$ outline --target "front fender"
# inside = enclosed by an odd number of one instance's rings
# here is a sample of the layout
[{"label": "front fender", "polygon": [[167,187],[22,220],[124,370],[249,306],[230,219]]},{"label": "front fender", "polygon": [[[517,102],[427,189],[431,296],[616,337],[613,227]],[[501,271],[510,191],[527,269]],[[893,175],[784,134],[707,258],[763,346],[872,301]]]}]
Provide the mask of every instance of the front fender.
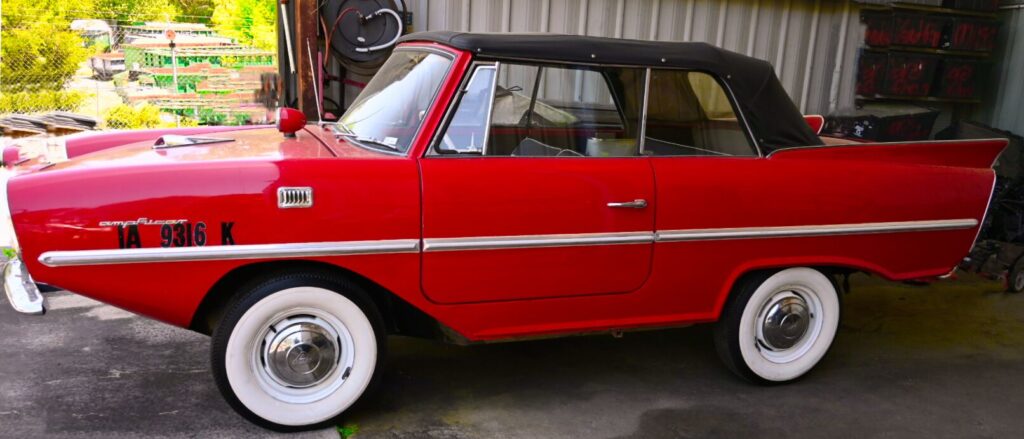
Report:
[{"label": "front fender", "polygon": [[[390,249],[390,253],[418,262],[419,224],[419,182],[415,161],[405,159],[363,160],[319,158],[288,160],[233,160],[111,167],[83,167],[50,170],[17,176],[8,183],[12,216],[26,266],[37,282],[58,286],[134,312],[180,326],[187,326],[204,295],[227,273],[243,264],[305,256],[301,253],[272,255],[252,251],[268,246],[289,250],[313,248],[317,245],[342,243],[356,250],[375,248],[374,241],[409,243],[410,248]],[[144,252],[155,256],[146,260],[102,259],[88,263],[64,265],[47,262],[46,254],[94,254],[98,252],[122,255]],[[316,200],[311,208],[282,209],[277,206],[279,187],[312,187]],[[351,259],[371,260],[384,257],[355,251],[329,260],[341,266]],[[215,257],[163,259],[164,255],[219,255]],[[417,273],[392,273],[395,278],[419,279]],[[393,263],[376,272],[389,276],[397,265]],[[373,279],[385,285],[388,279]]]}]

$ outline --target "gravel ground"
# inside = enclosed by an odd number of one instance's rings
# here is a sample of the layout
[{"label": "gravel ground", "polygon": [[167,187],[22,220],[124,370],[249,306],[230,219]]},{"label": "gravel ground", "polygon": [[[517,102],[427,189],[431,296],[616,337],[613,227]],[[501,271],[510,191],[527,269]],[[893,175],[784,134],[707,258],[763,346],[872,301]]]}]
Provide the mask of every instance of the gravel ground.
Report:
[{"label": "gravel ground", "polygon": [[[853,294],[845,298],[844,321],[832,351],[814,372],[794,384],[771,387],[751,386],[731,376],[715,357],[708,326],[653,332],[628,333],[623,339],[600,336],[464,347],[392,337],[386,380],[379,390],[347,415],[346,425],[359,428],[358,438],[502,438],[821,437],[838,438],[966,437],[1024,438],[1024,295],[1002,294],[1000,285],[972,278],[919,287],[889,284],[862,276],[855,279]],[[0,298],[0,390],[0,437],[43,437],[275,437],[272,433],[246,423],[222,401],[209,374],[207,337],[147,320],[67,292],[49,294],[51,309],[45,317],[19,316]],[[339,437],[334,428],[289,437]]]}]

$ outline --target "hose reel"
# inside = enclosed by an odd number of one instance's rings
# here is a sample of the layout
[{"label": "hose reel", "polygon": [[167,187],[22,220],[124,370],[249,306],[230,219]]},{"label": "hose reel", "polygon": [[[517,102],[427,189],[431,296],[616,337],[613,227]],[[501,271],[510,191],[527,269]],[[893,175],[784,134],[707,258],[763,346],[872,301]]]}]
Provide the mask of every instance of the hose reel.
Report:
[{"label": "hose reel", "polygon": [[392,48],[404,32],[404,18],[397,10],[396,2],[388,0],[342,0],[326,2],[321,12],[321,25],[324,29],[326,43],[330,48],[328,56],[336,60],[347,69],[361,75],[372,75],[383,62],[389,53],[388,49]]}]

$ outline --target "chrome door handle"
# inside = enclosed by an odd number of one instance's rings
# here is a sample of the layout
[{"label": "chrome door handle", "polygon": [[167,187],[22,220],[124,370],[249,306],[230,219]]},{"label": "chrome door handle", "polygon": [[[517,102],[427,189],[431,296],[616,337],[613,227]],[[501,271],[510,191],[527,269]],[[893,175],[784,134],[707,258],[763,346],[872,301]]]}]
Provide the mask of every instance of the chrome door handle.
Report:
[{"label": "chrome door handle", "polygon": [[611,208],[621,208],[642,209],[646,208],[648,204],[646,200],[642,199],[637,199],[630,202],[613,202],[607,203],[607,206]]}]

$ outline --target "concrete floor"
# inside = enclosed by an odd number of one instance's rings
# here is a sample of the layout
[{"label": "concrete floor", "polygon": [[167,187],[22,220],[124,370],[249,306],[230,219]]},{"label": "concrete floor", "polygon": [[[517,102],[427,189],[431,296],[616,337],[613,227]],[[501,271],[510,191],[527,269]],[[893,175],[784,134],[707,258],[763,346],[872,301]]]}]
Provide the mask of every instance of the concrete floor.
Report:
[{"label": "concrete floor", "polygon": [[[894,285],[859,276],[855,281],[853,294],[845,298],[844,321],[831,353],[816,370],[798,382],[786,386],[758,387],[739,381],[721,366],[713,350],[708,327],[628,334],[622,339],[600,336],[456,348],[427,341],[393,338],[390,342],[390,365],[383,387],[347,416],[346,424],[360,428],[356,438],[459,438],[484,437],[517,438],[804,437],[863,438],[883,437],[1024,438],[1024,295],[1006,295],[997,284],[974,279],[948,281],[928,287]],[[0,300],[0,437],[273,437],[236,416],[221,399],[208,372],[208,338],[153,322],[75,295],[60,293],[50,295],[51,311],[45,317],[18,316]],[[290,437],[339,437],[333,429]]]}]

